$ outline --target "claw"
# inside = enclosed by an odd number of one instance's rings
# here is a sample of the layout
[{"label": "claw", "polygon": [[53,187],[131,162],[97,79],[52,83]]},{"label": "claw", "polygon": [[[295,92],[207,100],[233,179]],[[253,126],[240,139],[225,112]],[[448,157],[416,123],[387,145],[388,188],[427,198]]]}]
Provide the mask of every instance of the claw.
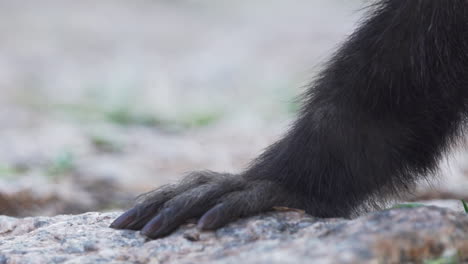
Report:
[{"label": "claw", "polygon": [[167,209],[164,209],[156,216],[145,225],[141,231],[141,234],[151,238],[156,238],[165,234],[173,230],[168,230],[169,224],[168,225],[169,215],[174,211],[170,208],[165,208]]},{"label": "claw", "polygon": [[119,229],[124,229],[134,221],[136,220],[137,212],[138,211],[134,208],[127,211],[121,215],[115,220],[111,223],[110,228]]},{"label": "claw", "polygon": [[230,217],[226,214],[225,205],[221,203],[215,206],[206,212],[199,220],[197,225],[199,229],[204,230],[212,230],[217,228],[225,224],[229,218]]}]

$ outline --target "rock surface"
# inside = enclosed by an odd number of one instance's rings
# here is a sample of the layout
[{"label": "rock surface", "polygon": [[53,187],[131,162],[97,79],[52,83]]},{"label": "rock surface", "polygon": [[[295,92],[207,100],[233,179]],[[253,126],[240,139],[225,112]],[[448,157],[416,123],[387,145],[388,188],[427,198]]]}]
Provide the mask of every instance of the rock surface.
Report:
[{"label": "rock surface", "polygon": [[0,216],[0,263],[16,264],[25,263],[242,263],[331,263],[418,263],[424,260],[438,260],[442,258],[456,262],[468,261],[468,215],[454,210],[432,206],[386,210],[368,214],[353,220],[339,219],[319,219],[294,211],[269,213],[240,220],[215,232],[198,232],[193,224],[188,224],[170,236],[163,239],[148,241],[136,231],[118,231],[107,227],[119,213],[87,213],[79,215],[63,215],[52,217],[15,218]]}]

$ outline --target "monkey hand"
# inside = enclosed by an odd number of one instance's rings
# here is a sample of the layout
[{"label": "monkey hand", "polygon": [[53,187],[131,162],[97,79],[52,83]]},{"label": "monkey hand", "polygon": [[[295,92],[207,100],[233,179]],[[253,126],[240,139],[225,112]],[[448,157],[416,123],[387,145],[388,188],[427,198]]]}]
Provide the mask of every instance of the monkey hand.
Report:
[{"label": "monkey hand", "polygon": [[122,229],[141,230],[142,234],[150,238],[159,238],[169,234],[189,219],[198,218],[198,227],[203,230],[211,230],[216,229],[240,217],[270,210],[275,206],[295,208],[301,208],[301,201],[294,195],[287,192],[277,183],[271,181],[254,179],[247,179],[243,176],[210,172],[196,172],[189,175],[177,184],[163,186],[149,193],[142,195],[137,205],[120,216],[111,224],[111,228]]}]

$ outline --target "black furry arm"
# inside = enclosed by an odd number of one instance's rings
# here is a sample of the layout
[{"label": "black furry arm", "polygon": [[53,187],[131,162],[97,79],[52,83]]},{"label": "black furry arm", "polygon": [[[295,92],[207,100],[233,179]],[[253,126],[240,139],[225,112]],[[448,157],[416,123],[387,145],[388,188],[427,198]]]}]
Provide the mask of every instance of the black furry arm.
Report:
[{"label": "black furry arm", "polygon": [[194,173],[179,184],[163,187],[145,196],[143,201],[117,219],[111,226],[117,228],[142,229],[143,234],[154,238],[168,234],[189,218],[200,218],[199,226],[204,229],[217,228],[238,217],[269,210],[274,206],[284,206],[304,209],[309,213],[319,217],[349,216],[377,203],[383,199],[411,188],[417,178],[430,174],[434,170],[441,155],[457,134],[466,112],[466,101],[468,94],[468,0],[384,0],[372,6],[369,17],[338,51],[306,95],[300,115],[285,137],[271,146],[241,175],[220,174],[211,172]]},{"label": "black furry arm", "polygon": [[373,13],[340,49],[308,93],[300,117],[286,137],[268,149],[253,165],[247,173],[249,177],[274,180],[290,190],[303,194],[310,203],[308,212],[321,216],[347,216],[365,202],[373,203],[376,199],[399,193],[411,187],[417,177],[428,175],[434,169],[440,156],[457,133],[465,111],[468,91],[468,1],[460,0],[386,0],[372,7]]}]

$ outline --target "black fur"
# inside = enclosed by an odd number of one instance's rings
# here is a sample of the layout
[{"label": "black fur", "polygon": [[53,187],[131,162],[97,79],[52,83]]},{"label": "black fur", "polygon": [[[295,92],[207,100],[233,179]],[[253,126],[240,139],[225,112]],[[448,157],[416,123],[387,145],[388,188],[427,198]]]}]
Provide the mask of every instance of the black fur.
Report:
[{"label": "black fur", "polygon": [[369,16],[333,57],[325,69],[307,92],[300,116],[285,137],[271,146],[243,173],[237,176],[207,172],[196,173],[178,185],[163,187],[146,196],[143,201],[115,221],[111,227],[137,229],[153,239],[170,233],[189,218],[200,217],[199,226],[204,229],[214,229],[238,217],[269,210],[274,206],[284,206],[304,209],[312,215],[322,217],[349,217],[412,188],[416,180],[432,174],[439,160],[459,133],[467,112],[468,86],[468,0],[384,0],[370,7]]}]

